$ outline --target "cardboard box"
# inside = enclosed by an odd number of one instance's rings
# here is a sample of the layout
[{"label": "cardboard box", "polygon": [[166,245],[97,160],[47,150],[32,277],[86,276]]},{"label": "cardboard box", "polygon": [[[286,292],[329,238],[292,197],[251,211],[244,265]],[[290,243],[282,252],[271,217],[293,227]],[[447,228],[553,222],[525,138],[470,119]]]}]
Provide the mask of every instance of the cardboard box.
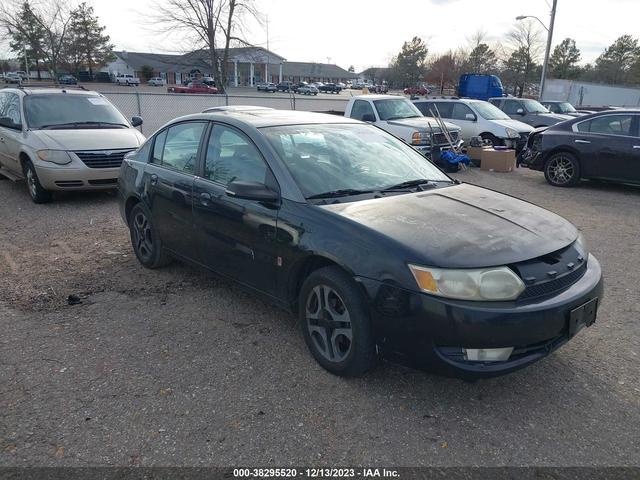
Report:
[{"label": "cardboard box", "polygon": [[482,157],[482,152],[485,150],[491,149],[491,147],[474,147],[470,146],[466,148],[466,153],[468,157],[472,160],[475,160],[480,161]]},{"label": "cardboard box", "polygon": [[481,166],[481,170],[500,172],[510,172],[516,169],[516,159],[515,150],[511,149],[505,150],[500,150],[489,149],[482,151]]}]

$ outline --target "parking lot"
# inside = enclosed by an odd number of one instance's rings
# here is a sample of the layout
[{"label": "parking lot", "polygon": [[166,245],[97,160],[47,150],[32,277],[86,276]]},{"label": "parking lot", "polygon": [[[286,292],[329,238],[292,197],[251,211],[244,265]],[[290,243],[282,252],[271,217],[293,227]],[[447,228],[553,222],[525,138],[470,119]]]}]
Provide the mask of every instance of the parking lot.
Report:
[{"label": "parking lot", "polygon": [[[48,205],[33,205],[24,185],[0,180],[0,386],[0,462],[4,465],[329,465],[376,464],[399,465],[638,465],[640,413],[640,310],[637,293],[640,282],[640,188],[588,182],[573,190],[549,187],[540,173],[521,169],[508,175],[470,169],[456,175],[463,180],[518,196],[561,214],[581,228],[605,272],[606,294],[596,323],[551,356],[526,369],[501,378],[470,383],[435,376],[385,363],[362,379],[350,380],[334,377],[322,369],[308,353],[295,322],[288,314],[260,301],[231,284],[177,263],[156,272],[143,269],[136,261],[113,193],[67,194]],[[82,303],[68,306],[68,295],[77,295]]]}]

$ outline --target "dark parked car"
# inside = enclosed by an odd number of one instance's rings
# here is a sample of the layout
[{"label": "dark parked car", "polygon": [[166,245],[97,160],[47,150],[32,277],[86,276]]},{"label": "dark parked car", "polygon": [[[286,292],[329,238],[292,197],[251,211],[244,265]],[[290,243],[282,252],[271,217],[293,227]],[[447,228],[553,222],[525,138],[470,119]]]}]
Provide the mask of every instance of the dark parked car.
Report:
[{"label": "dark parked car", "polygon": [[324,83],[323,85],[318,87],[319,92],[328,93],[334,93],[338,94],[341,92],[342,88],[338,85],[334,83]]},{"label": "dark parked car", "polygon": [[551,185],[565,187],[576,185],[582,179],[600,179],[628,183],[640,183],[640,110],[613,110],[579,117],[545,129],[536,130],[530,135],[526,148],[518,159],[521,164],[535,170],[543,171],[546,179]]},{"label": "dark parked car", "polygon": [[567,115],[574,117],[579,117],[585,114],[575,109],[575,108],[571,103],[564,101],[544,101],[539,102],[552,113]]},{"label": "dark parked car", "polygon": [[58,83],[61,84],[71,85],[75,85],[77,84],[77,80],[74,76],[70,75],[64,75],[60,77],[59,78]]},{"label": "dark parked car", "polygon": [[550,126],[563,121],[572,119],[573,117],[562,114],[552,113],[543,106],[537,100],[511,97],[498,97],[496,98],[490,98],[489,102],[496,106],[511,118],[527,124],[535,128]]},{"label": "dark parked car", "polygon": [[130,229],[132,245],[138,260],[149,269],[163,266],[173,257],[202,266],[240,283],[296,314],[311,354],[327,371],[346,376],[361,375],[373,366],[378,355],[450,375],[471,377],[499,375],[535,362],[571,339],[583,327],[593,324],[603,291],[600,265],[587,248],[576,227],[549,211],[509,196],[452,180],[411,147],[375,126],[338,116],[267,109],[196,114],[175,119],[152,136],[141,148],[125,157],[119,179],[120,211]]},{"label": "dark parked car", "polygon": [[276,87],[277,91],[282,92],[287,92],[291,91],[293,86],[294,86],[293,82],[288,81],[284,81],[282,82],[277,84]]}]

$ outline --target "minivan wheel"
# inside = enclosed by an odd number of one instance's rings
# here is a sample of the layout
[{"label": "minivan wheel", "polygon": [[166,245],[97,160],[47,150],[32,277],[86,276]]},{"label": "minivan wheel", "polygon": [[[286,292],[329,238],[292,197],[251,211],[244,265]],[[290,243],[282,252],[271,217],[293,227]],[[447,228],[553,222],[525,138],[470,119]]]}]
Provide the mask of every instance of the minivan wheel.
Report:
[{"label": "minivan wheel", "polygon": [[132,246],[137,258],[142,265],[148,268],[153,269],[162,267],[170,263],[170,257],[162,248],[161,240],[154,228],[151,219],[150,211],[141,203],[137,203],[133,208],[129,216],[129,227]]},{"label": "minivan wheel", "polygon": [[498,138],[494,135],[490,133],[484,133],[480,135],[483,141],[487,143],[491,146],[499,146],[504,145],[504,141]]},{"label": "minivan wheel", "polygon": [[313,356],[322,367],[334,374],[347,377],[361,376],[374,366],[376,358],[375,347],[371,330],[369,316],[364,297],[353,280],[340,268],[331,266],[319,269],[312,273],[305,281],[300,292],[298,306],[300,322],[305,341]]},{"label": "minivan wheel", "polygon": [[37,204],[46,203],[52,200],[52,196],[51,192],[43,188],[39,181],[35,168],[31,161],[27,161],[24,166],[24,172],[29,194],[33,202]]},{"label": "minivan wheel", "polygon": [[545,178],[550,185],[561,187],[568,187],[576,185],[580,179],[580,169],[579,164],[576,158],[573,154],[566,152],[559,152],[552,155],[545,164],[544,172]]}]

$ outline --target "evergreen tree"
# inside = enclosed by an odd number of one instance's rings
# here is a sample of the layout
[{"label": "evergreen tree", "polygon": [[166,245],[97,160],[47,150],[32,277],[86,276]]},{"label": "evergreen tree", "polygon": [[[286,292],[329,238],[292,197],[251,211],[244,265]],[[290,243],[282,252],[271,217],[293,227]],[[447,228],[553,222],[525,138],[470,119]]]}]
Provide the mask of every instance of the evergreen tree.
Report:
[{"label": "evergreen tree", "polygon": [[25,65],[25,68],[30,70],[32,65],[34,65],[39,79],[41,78],[40,70],[43,57],[43,53],[46,31],[37,19],[30,2],[26,0],[22,4],[18,14],[18,21],[22,24],[20,29],[9,28],[10,41],[9,46],[23,62],[25,48],[30,66]]},{"label": "evergreen tree", "polygon": [[400,52],[394,60],[392,65],[394,76],[399,84],[405,86],[414,85],[423,79],[425,71],[426,60],[428,53],[428,49],[423,40],[418,37],[414,37],[411,41],[404,43]]},{"label": "evergreen tree", "polygon": [[605,82],[615,84],[628,83],[633,81],[631,72],[633,66],[640,60],[640,47],[637,39],[629,35],[622,35],[597,58],[596,63],[596,68],[600,79]]},{"label": "evergreen tree", "polygon": [[94,8],[83,2],[75,9],[71,13],[68,36],[65,48],[67,63],[73,65],[76,72],[79,70],[80,66],[85,66],[92,77],[94,68],[99,68],[105,64],[113,58],[112,50],[114,46],[110,43],[110,37],[104,33],[106,27],[100,25],[98,18],[94,15]]},{"label": "evergreen tree", "polygon": [[578,63],[580,62],[581,56],[580,50],[576,46],[575,40],[566,37],[560,44],[555,47],[549,61],[549,66],[550,74],[553,78],[564,79],[574,78],[578,75],[579,71]]},{"label": "evergreen tree", "polygon": [[484,74],[494,72],[497,68],[497,58],[495,53],[486,43],[481,43],[474,47],[470,54],[466,63],[465,68],[469,73],[477,73]]}]

